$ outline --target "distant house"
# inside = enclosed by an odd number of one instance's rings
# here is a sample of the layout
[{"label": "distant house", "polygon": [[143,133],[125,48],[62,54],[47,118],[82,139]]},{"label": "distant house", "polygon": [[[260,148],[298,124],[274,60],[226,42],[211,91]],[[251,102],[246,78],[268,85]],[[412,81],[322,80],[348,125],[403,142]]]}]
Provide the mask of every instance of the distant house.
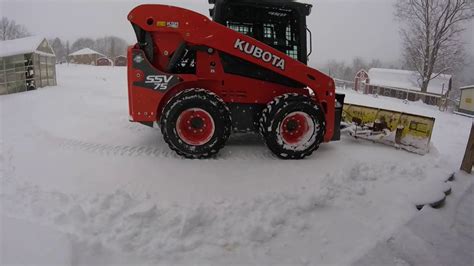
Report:
[{"label": "distant house", "polygon": [[113,62],[109,58],[105,57],[101,57],[96,60],[96,65],[99,66],[112,66]]},{"label": "distant house", "polygon": [[364,68],[357,73],[354,81],[354,89],[357,91],[364,91],[366,90],[366,86],[368,85],[370,80],[367,72]]},{"label": "distant house", "polygon": [[472,86],[468,86],[460,88],[461,94],[459,105],[458,112],[462,114],[466,114],[472,116],[474,116],[474,85],[470,85]]},{"label": "distant house", "polygon": [[85,48],[78,51],[72,53],[68,55],[68,60],[70,63],[77,64],[96,65],[98,59],[106,56],[102,54],[89,48]]},{"label": "distant house", "polygon": [[53,50],[45,38],[33,36],[24,38],[6,41],[0,41],[0,94],[6,94],[25,91],[47,86],[56,86],[56,57]]},{"label": "distant house", "polygon": [[[421,92],[420,84],[421,76],[416,72],[412,71],[389,69],[372,68],[367,72],[359,72],[358,75],[362,77],[360,83],[359,87],[355,86],[355,89],[359,89],[367,94],[373,94],[413,101],[423,100],[426,104],[435,105],[441,104],[448,95],[451,90],[452,82],[452,76],[443,74],[432,74],[436,77],[430,81],[427,92]],[[356,77],[356,82],[358,78]]]},{"label": "distant house", "polygon": [[114,60],[114,66],[127,66],[127,57],[125,56],[117,56]]}]

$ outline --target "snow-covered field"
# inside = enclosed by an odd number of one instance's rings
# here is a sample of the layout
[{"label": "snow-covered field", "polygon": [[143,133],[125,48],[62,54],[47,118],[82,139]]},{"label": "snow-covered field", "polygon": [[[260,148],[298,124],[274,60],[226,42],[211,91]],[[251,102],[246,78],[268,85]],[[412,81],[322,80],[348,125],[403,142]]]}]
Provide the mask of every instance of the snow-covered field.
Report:
[{"label": "snow-covered field", "polygon": [[[0,263],[41,263],[45,265],[168,264],[201,264],[222,265],[235,264],[348,265],[362,260],[384,241],[399,235],[398,231],[423,212],[418,212],[414,205],[443,195],[446,178],[459,168],[471,126],[472,119],[442,112],[420,103],[405,104],[397,100],[383,97],[377,98],[346,91],[348,102],[380,107],[436,117],[431,153],[422,156],[385,146],[343,136],[342,141],[323,145],[313,156],[301,161],[284,161],[276,159],[265,147],[258,136],[250,135],[233,136],[218,156],[210,160],[185,160],[172,153],[162,139],[159,130],[128,122],[126,68],[76,66],[59,65],[58,70],[58,86],[25,93],[1,96],[1,191],[2,237]],[[459,175],[452,193],[459,196],[471,187],[472,175]],[[472,233],[472,223],[467,230]]]}]

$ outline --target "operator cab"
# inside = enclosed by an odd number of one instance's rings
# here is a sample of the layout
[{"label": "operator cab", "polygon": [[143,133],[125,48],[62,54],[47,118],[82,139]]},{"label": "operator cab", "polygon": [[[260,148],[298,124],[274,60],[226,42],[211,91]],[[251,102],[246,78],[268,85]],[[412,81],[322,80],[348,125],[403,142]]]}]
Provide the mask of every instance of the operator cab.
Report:
[{"label": "operator cab", "polygon": [[309,38],[311,42],[311,33],[306,25],[306,18],[311,12],[312,5],[301,3],[295,1],[273,0],[263,0],[259,1],[249,0],[209,0],[209,4],[214,4],[214,7],[210,9],[210,15],[214,21],[238,32],[247,35],[272,47],[305,64],[308,62],[308,57],[311,53],[311,46],[308,54],[307,41],[307,31],[310,33]]}]

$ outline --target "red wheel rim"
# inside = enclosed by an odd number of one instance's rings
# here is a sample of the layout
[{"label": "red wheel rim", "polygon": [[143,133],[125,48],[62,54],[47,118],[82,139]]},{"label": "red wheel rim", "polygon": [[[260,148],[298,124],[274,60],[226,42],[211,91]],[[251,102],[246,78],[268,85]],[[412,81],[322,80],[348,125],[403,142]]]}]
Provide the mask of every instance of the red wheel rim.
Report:
[{"label": "red wheel rim", "polygon": [[213,136],[215,131],[215,126],[214,121],[211,115],[206,111],[200,108],[189,108],[191,109],[184,110],[179,116],[177,120],[176,127],[177,133],[181,140],[185,142],[186,144],[194,146],[200,146],[205,144],[209,142]]},{"label": "red wheel rim", "polygon": [[315,126],[314,122],[309,115],[303,112],[294,112],[289,114],[285,117],[280,125],[280,133],[281,139],[285,144],[293,146],[297,146],[306,145],[310,141],[312,137],[314,132]]}]

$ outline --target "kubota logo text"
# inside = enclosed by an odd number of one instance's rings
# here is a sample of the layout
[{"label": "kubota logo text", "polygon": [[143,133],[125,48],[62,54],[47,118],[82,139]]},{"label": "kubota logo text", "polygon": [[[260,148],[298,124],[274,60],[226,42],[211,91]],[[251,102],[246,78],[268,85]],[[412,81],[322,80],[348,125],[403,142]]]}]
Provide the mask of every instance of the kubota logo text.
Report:
[{"label": "kubota logo text", "polygon": [[234,45],[234,48],[253,56],[256,58],[260,59],[267,63],[271,63],[274,66],[281,69],[281,70],[285,70],[285,60],[271,53],[272,52],[265,51],[257,46],[249,43],[245,41],[238,39],[237,39]]},{"label": "kubota logo text", "polygon": [[156,90],[167,90],[169,82],[172,80],[173,76],[159,75],[150,75],[146,77],[145,83],[148,84],[152,84],[156,87],[153,88]]}]

